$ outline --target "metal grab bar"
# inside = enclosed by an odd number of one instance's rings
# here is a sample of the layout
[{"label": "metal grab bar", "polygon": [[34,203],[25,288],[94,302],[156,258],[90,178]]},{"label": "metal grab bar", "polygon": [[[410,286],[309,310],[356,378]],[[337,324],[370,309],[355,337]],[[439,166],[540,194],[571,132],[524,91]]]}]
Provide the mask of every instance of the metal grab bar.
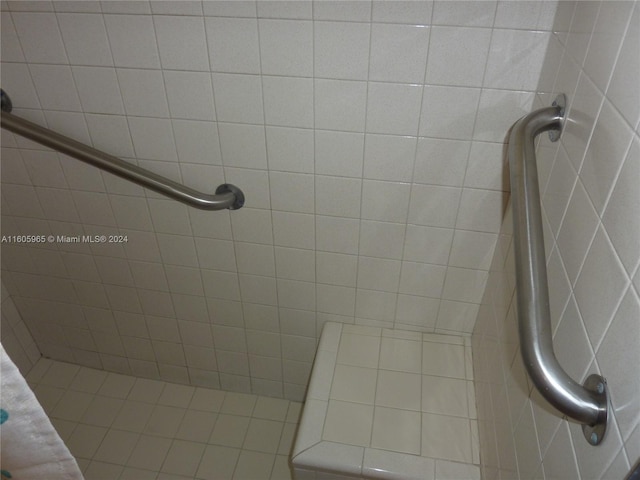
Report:
[{"label": "metal grab bar", "polygon": [[522,359],[531,378],[541,395],[563,414],[583,424],[583,432],[589,444],[598,445],[605,436],[608,413],[608,393],[605,379],[599,375],[590,375],[583,385],[578,384],[562,369],[555,356],[553,348],[541,210],[534,142],[537,135],[549,130],[551,140],[555,141],[560,137],[565,111],[565,96],[560,94],[552,106],[535,111],[523,117],[514,124],[509,135],[508,148],[513,216],[519,331]]},{"label": "metal grab bar", "polygon": [[65,136],[9,113],[11,109],[11,103],[6,93],[2,90],[2,102],[1,127],[5,129],[72,157],[149,189],[196,208],[205,210],[240,209],[244,204],[244,193],[237,187],[230,184],[223,184],[217,187],[215,194],[206,194],[195,190],[169,179],[105,153]]}]

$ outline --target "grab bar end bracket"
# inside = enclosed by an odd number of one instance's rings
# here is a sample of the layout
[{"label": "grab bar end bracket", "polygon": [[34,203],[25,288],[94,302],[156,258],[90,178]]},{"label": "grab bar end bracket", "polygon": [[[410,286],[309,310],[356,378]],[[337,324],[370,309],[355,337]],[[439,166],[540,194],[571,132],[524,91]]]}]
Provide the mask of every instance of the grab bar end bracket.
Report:
[{"label": "grab bar end bracket", "polygon": [[605,436],[607,425],[609,405],[609,398],[607,384],[605,378],[597,374],[593,374],[588,376],[583,385],[587,391],[592,392],[597,401],[602,407],[601,414],[597,422],[593,425],[583,424],[582,426],[583,434],[588,443],[594,446],[599,445],[603,440]]},{"label": "grab bar end bracket", "polygon": [[558,108],[558,114],[561,118],[559,127],[549,130],[548,134],[551,142],[555,142],[559,140],[561,135],[562,130],[566,113],[566,95],[564,94],[557,95],[552,104],[552,106]]},{"label": "grab bar end bracket", "polygon": [[245,202],[245,198],[242,190],[234,185],[230,184],[220,184],[215,191],[216,195],[222,194],[230,192],[234,194],[235,200],[233,204],[227,208],[230,210],[234,210],[239,209],[243,207]]},{"label": "grab bar end bracket", "polygon": [[1,105],[0,107],[1,111],[9,113],[12,111],[12,103],[10,98],[6,92],[2,89],[0,89],[0,93]]}]

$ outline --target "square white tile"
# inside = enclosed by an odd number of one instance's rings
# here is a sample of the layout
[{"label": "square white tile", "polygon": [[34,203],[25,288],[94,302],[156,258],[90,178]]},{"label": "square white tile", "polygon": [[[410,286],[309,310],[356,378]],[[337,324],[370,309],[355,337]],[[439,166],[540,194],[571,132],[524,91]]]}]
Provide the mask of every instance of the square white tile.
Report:
[{"label": "square white tile", "polygon": [[311,76],[313,69],[313,31],[311,22],[302,21],[262,19],[258,21],[260,33],[260,46],[262,73],[272,75],[307,76]]},{"label": "square white tile", "polygon": [[154,17],[154,23],[160,59],[163,67],[167,69],[199,71],[209,71],[209,62],[204,24],[203,18],[185,16],[163,16],[159,15]]},{"label": "square white tile", "polygon": [[377,368],[378,364],[379,352],[380,338],[350,334],[344,333],[341,337],[338,352],[337,362],[340,364],[356,366],[368,368]]},{"label": "square white tile", "polygon": [[411,25],[394,25],[373,23],[371,33],[371,54],[369,75],[371,80],[408,83],[419,83],[423,81],[425,72],[425,61],[429,45],[429,28],[425,26]]},{"label": "square white tile", "polygon": [[464,418],[451,417],[422,413],[422,455],[433,458],[457,461],[467,463],[473,463],[471,447],[471,433],[469,420]]},{"label": "square white tile", "polygon": [[421,451],[420,445],[421,441],[421,422],[420,413],[411,411],[376,406],[375,409],[371,443],[371,447],[380,449],[406,453],[414,455],[419,455]]},{"label": "square white tile", "polygon": [[260,63],[257,19],[205,17],[207,40],[212,44],[209,48],[210,62],[212,70],[217,72],[260,73]]},{"label": "square white tile", "polygon": [[314,173],[314,132],[307,129],[284,127],[266,126],[267,149],[269,160],[269,166],[271,170],[307,173]]},{"label": "square white tile", "polygon": [[420,110],[421,87],[417,85],[386,83],[370,83],[369,88],[367,111],[367,133],[374,133],[398,135],[417,135]]},{"label": "square white tile", "polygon": [[399,371],[409,373],[421,373],[422,363],[422,343],[417,341],[383,337],[381,341],[379,369]]},{"label": "square white tile", "polygon": [[278,77],[264,77],[262,81],[265,107],[265,122],[270,125],[309,128],[313,126],[313,83],[311,78]]},{"label": "square white tile", "polygon": [[198,120],[211,121],[216,119],[211,79],[209,75],[203,72],[164,71],[164,78],[169,107],[172,118],[181,118],[191,120]]},{"label": "square white tile", "polygon": [[160,68],[160,58],[158,52],[155,32],[151,16],[137,15],[103,15],[110,43],[115,65],[120,67],[141,68]]},{"label": "square white tile", "polygon": [[367,88],[367,84],[363,82],[320,79],[316,79],[314,83],[314,91],[315,101],[314,105],[315,123],[315,128],[339,130],[343,131],[364,132],[365,123]]},{"label": "square white tile", "polygon": [[417,374],[393,371],[379,370],[376,391],[375,405],[400,409],[420,411],[420,400],[422,395],[421,386],[421,376]]},{"label": "square white tile", "polygon": [[331,386],[330,398],[333,399],[370,405],[374,403],[377,375],[376,369],[366,368],[338,364],[336,365]]},{"label": "square white tile", "polygon": [[[366,80],[368,72],[368,55],[370,35],[370,26],[364,23],[322,22],[315,21],[314,26],[314,71],[316,76],[328,78],[359,80]],[[322,8],[326,4],[320,4],[313,9]]]},{"label": "square white tile", "polygon": [[459,379],[431,376],[422,376],[422,411],[436,414],[465,417],[469,416],[468,405],[467,381]]},{"label": "square white tile", "polygon": [[370,442],[373,420],[373,406],[332,400],[329,404],[325,421],[322,437],[325,440],[352,445],[370,446]]},{"label": "square white tile", "polygon": [[455,345],[425,341],[423,344],[422,373],[425,375],[434,375],[454,378],[465,379],[465,370],[464,347],[460,345]]},{"label": "square white tile", "polygon": [[228,74],[216,73],[212,75],[215,94],[216,117],[219,121],[239,123],[245,123],[258,124],[264,121],[262,86],[260,77],[253,75]]}]

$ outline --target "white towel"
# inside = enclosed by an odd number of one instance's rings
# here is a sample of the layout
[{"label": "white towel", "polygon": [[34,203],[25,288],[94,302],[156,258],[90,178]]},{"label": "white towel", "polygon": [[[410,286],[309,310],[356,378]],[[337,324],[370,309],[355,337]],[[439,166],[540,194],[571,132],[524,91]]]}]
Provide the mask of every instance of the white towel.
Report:
[{"label": "white towel", "polygon": [[0,376],[0,458],[1,478],[15,480],[83,480],[83,476],[74,458],[56,431],[33,393],[15,365],[0,344],[1,365]]}]

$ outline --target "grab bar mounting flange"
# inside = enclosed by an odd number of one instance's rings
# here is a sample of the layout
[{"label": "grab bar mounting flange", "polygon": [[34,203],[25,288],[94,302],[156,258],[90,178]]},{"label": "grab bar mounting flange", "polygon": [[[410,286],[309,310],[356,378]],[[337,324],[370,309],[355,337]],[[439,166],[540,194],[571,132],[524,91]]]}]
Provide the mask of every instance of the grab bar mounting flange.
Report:
[{"label": "grab bar mounting flange", "polygon": [[[582,385],[586,390],[590,391],[599,403],[608,406],[608,401],[609,397],[606,379],[600,375],[596,374],[590,374]],[[583,434],[588,443],[594,446],[599,445],[604,438],[606,430],[608,417],[608,408],[605,408],[602,414],[601,422],[592,425],[586,424],[582,424]]]},{"label": "grab bar mounting flange", "polygon": [[556,107],[558,109],[559,121],[559,128],[554,128],[549,130],[548,135],[551,142],[555,142],[559,140],[564,126],[564,122],[566,113],[566,97],[563,93],[557,95],[552,104],[552,107]]}]

